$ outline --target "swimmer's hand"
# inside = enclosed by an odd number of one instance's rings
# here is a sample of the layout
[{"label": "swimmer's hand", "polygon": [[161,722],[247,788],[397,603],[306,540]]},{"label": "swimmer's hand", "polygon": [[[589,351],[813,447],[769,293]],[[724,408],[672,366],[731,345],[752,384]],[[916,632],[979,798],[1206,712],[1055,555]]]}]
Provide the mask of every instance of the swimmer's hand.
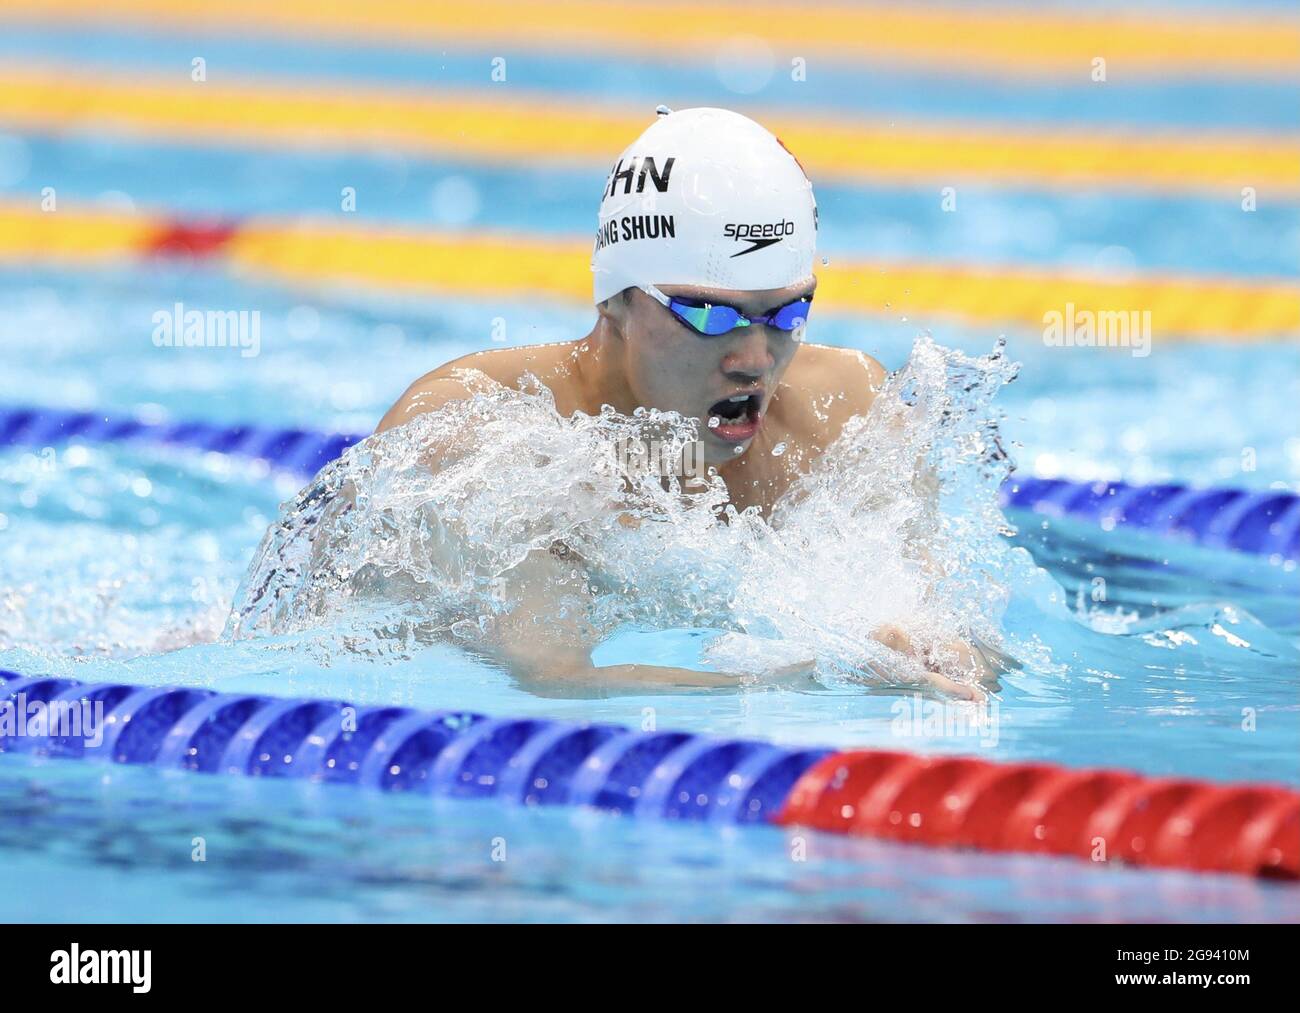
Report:
[{"label": "swimmer's hand", "polygon": [[953,641],[946,645],[948,652],[956,656],[955,663],[949,668],[972,675],[975,683],[959,682],[942,673],[928,653],[914,645],[909,635],[900,626],[886,625],[875,631],[873,638],[890,649],[917,660],[923,667],[926,684],[952,698],[980,702],[987,700],[988,692],[1000,689],[998,678],[999,670],[992,665],[978,646],[972,646],[960,641]]}]

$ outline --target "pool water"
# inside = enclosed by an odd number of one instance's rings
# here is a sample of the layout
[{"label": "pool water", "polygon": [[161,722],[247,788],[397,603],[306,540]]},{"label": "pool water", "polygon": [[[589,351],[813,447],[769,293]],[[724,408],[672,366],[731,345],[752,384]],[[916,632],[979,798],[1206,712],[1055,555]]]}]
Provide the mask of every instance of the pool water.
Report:
[{"label": "pool water", "polygon": [[[1030,515],[1010,515],[1006,542],[1027,552],[1000,624],[1012,641],[1042,648],[1002,681],[993,724],[974,735],[906,735],[897,718],[928,705],[909,691],[831,681],[720,692],[541,697],[452,646],[339,648],[330,626],[231,641],[220,636],[257,544],[302,483],[244,461],[171,449],[76,444],[0,451],[0,669],[153,685],[175,684],[521,716],[579,718],[816,745],[905,749],[1300,786],[1300,574],[1293,566]],[[0,918],[60,921],[591,920],[1296,920],[1295,888],[1240,878],[1087,866],[1072,860],[956,853],[764,828],[644,823],[596,812],[514,810],[491,803],[389,797],[312,784],[193,776],[0,754],[0,860],[16,887],[0,892]],[[210,261],[119,261],[93,267],[0,262],[0,402],[367,433],[414,376],[494,341],[494,320],[507,319],[506,345],[573,339],[590,328],[591,308],[530,297],[427,297],[376,290],[283,287]],[[998,395],[1005,443],[1023,473],[1300,489],[1300,346],[1287,341],[1160,343],[1147,359],[1107,350],[1045,348],[1037,333],[1004,331],[1020,375]],[[11,129],[0,122],[0,200],[24,199],[51,179],[61,197],[174,215],[297,215],[334,196],[341,178],[368,195],[359,216],[417,226],[585,235],[606,167],[520,167],[369,151],[265,151],[228,143]],[[1293,274],[1300,243],[1300,204],[1278,200],[1244,216],[1214,197],[1002,188],[963,190],[972,215],[946,217],[922,188],[837,185],[819,189],[825,254],[1144,273],[1187,272],[1246,280]],[[968,115],[1033,124],[1076,122],[1294,132],[1297,114],[1284,83],[1144,80],[1116,102],[1074,85],[1026,88],[840,67],[808,93],[779,86],[742,100],[697,66],[673,86],[698,102],[855,114],[872,81],[880,115]],[[436,76],[409,52],[217,39],[211,50],[237,72],[411,84],[462,84],[476,71],[468,56],[445,61]],[[860,349],[898,369],[922,334],[974,356],[989,352],[1003,330],[949,319],[915,321],[884,308],[877,315],[819,314],[810,340]],[[3,57],[153,66],[178,38],[123,29],[102,33],[33,25],[0,34]],[[178,301],[197,307],[256,307],[261,313],[261,354],[154,347],[150,316]],[[708,628],[620,629],[599,650],[596,660],[698,665]],[[540,93],[582,96],[592,89],[536,53]],[[663,102],[623,66],[617,97]]]},{"label": "pool water", "polygon": [[[899,736],[899,707],[924,708],[911,694],[823,687],[570,699],[540,698],[450,647],[430,647],[396,659],[335,651],[327,631],[216,643],[252,551],[298,483],[239,461],[120,446],[75,445],[0,455],[1,667],[145,684],[177,684],[511,715],[586,718],[640,726],[650,712],[657,726],[805,744],[894,748],[1132,768],[1149,773],[1300,784],[1296,760],[1297,573],[1261,560],[1020,516],[1016,538],[1053,577],[1013,600],[1003,622],[1009,632],[1040,638],[1063,671],[1027,669],[1004,678],[993,729],[955,737]],[[238,783],[2,755],[0,782],[8,813],[0,845],[8,868],[57,881],[58,889],[6,894],[5,917],[267,919],[1080,919],[1209,917],[1265,919],[1294,917],[1288,889],[1244,880],[1082,867],[1062,878],[1054,861],[924,851],[813,836],[805,861],[794,861],[788,832],[650,825],[588,812],[511,813],[489,804],[400,800],[303,785]],[[271,353],[237,383],[224,381],[222,361],[189,381],[212,385],[210,396],[178,390],[152,351],[106,353],[101,332],[157,282],[123,272],[110,295],[103,278],[45,276],[38,287],[8,286],[6,320],[66,315],[59,342],[40,344],[16,327],[5,340],[22,344],[25,402],[155,405],[175,415],[348,427],[379,414],[419,358],[449,358],[459,345],[340,307],[314,311],[310,339],[288,338],[292,305],[265,332]],[[1220,407],[1206,385],[1177,399],[1150,376],[1147,398],[1183,405],[1184,430],[1165,419],[1165,440],[1134,410],[1133,377],[1113,391],[1114,359],[1083,362],[1065,396],[1029,356],[1007,393],[1007,435],[1025,446],[1017,457],[1054,454],[1109,474],[1127,458],[1038,432],[1026,415],[1085,404],[1145,434],[1143,475],[1211,481],[1241,442],[1257,442],[1262,467],[1239,484],[1291,478],[1269,414],[1230,413],[1242,434],[1195,454],[1182,441],[1185,430]],[[704,633],[625,631],[601,648],[597,660],[695,664]],[[1262,373],[1284,375],[1292,350],[1266,346],[1223,356],[1221,365],[1263,389]],[[549,306],[537,314],[554,331],[581,326],[582,312]],[[371,344],[360,372],[356,336],[384,328],[387,344]],[[848,345],[863,322],[831,319],[826,328]],[[1188,346],[1161,354],[1182,357],[1189,372],[1209,351]],[[310,377],[297,413],[285,411],[296,378]],[[896,367],[903,349],[858,342]],[[193,838],[205,839],[207,862],[191,861]],[[1096,577],[1106,579],[1105,602],[1093,601]],[[186,282],[200,289],[224,283],[200,276]],[[506,841],[506,862],[493,861],[496,840]],[[459,320],[424,322],[455,332]]]}]

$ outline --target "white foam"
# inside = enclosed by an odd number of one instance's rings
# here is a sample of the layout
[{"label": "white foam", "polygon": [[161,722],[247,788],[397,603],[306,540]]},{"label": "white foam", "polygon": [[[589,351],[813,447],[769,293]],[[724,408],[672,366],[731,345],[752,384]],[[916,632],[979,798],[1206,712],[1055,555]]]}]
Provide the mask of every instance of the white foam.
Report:
[{"label": "white foam", "polygon": [[[653,629],[708,627],[782,643],[772,656],[816,658],[819,679],[912,681],[914,664],[879,644],[870,635],[884,624],[899,624],[942,665],[953,661],[947,645],[957,639],[1003,645],[999,622],[1012,583],[1033,567],[1027,554],[1006,544],[995,492],[1009,465],[998,441],[994,396],[1016,373],[1000,348],[974,359],[922,338],[904,368],[889,378],[870,414],[850,421],[841,437],[779,503],[770,519],[729,507],[724,483],[716,475],[692,485],[620,472],[608,448],[625,439],[657,439],[679,448],[695,438],[696,422],[656,411],[561,418],[548,391],[537,383],[512,391],[474,373],[471,397],[362,442],[326,469],[289,505],[268,532],[234,601],[227,637],[288,633],[337,622],[353,630],[339,650],[366,649],[355,638],[389,637],[415,644],[444,638],[472,646],[514,602],[511,576],[526,559],[562,543],[573,553],[554,592],[603,636],[628,625]],[[731,664],[767,667],[752,639],[734,639],[713,648]]]}]

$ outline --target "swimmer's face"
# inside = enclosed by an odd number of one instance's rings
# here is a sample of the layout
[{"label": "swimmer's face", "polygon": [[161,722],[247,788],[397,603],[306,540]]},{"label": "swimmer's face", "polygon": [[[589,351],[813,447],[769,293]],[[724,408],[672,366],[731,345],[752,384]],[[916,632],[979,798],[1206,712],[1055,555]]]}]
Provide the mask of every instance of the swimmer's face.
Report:
[{"label": "swimmer's face", "polygon": [[[634,288],[626,291],[616,312],[625,341],[626,379],[639,405],[678,412],[686,417],[698,419],[706,464],[720,466],[741,456],[761,430],[770,402],[798,347],[803,331],[787,332],[769,325],[756,323],[716,336],[702,336],[646,292]],[[788,303],[813,294],[816,279],[779,289],[740,291],[676,285],[658,286],[669,297],[730,305],[748,317],[763,316]]]}]

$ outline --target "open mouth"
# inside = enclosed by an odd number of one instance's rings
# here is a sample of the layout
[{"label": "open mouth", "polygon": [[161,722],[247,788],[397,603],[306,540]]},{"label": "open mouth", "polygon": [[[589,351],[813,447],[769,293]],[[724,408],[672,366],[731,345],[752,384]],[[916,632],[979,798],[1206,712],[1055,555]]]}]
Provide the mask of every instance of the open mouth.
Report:
[{"label": "open mouth", "polygon": [[707,411],[706,423],[710,432],[727,442],[741,442],[751,438],[760,426],[762,414],[762,393],[734,395],[713,403]]}]

